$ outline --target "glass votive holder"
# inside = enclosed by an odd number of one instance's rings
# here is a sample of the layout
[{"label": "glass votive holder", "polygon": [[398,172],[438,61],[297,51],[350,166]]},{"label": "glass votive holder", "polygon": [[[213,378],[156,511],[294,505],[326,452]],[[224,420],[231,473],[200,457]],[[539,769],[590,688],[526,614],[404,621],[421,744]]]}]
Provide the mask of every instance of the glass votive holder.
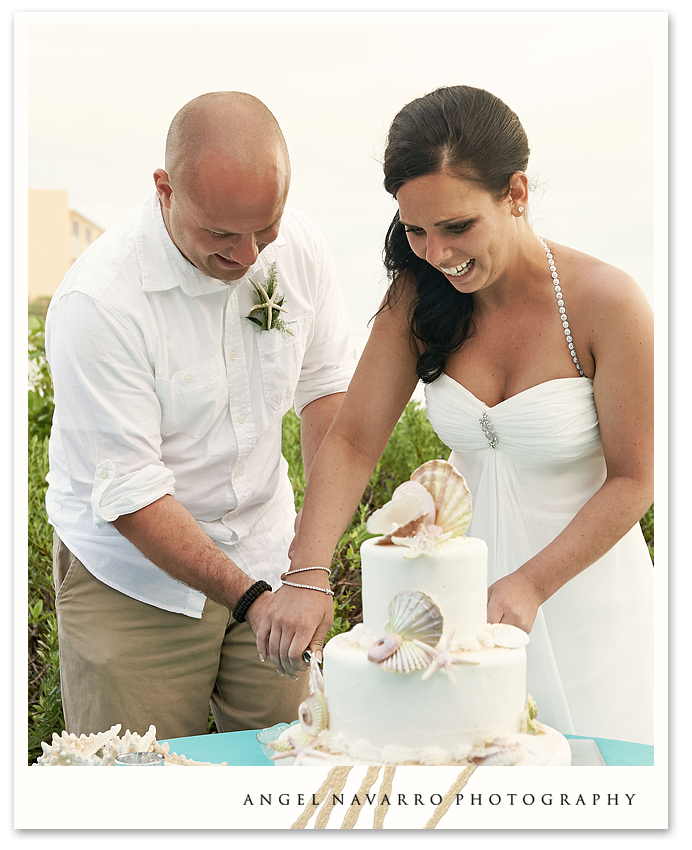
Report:
[{"label": "glass votive holder", "polygon": [[164,757],[161,753],[145,752],[134,752],[119,755],[115,758],[115,766],[164,766]]}]

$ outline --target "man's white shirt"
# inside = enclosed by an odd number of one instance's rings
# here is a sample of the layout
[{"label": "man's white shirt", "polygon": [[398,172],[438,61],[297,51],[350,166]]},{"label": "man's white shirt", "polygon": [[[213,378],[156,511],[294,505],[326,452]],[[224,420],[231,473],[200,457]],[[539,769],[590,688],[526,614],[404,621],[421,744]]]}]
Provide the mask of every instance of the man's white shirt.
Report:
[{"label": "man's white shirt", "polygon": [[[281,451],[281,419],[294,403],[298,414],[314,399],[346,390],[355,365],[345,306],[328,249],[318,230],[302,213],[287,206],[278,239],[265,248],[243,279],[228,284],[201,273],[184,258],[167,234],[155,192],[124,225],[104,233],[75,263],[51,301],[47,319],[46,348],[54,380],[56,409],[51,435],[47,503],[49,519],[62,540],[95,577],[127,595],[164,609],[201,618],[205,597],[157,568],[109,523],[118,517],[135,511],[168,494],[177,497],[220,548],[251,577],[279,586],[279,574],[288,568],[287,549],[293,532],[294,500]],[[274,261],[289,331],[263,331],[246,318],[256,302],[251,281],[263,283]]]}]

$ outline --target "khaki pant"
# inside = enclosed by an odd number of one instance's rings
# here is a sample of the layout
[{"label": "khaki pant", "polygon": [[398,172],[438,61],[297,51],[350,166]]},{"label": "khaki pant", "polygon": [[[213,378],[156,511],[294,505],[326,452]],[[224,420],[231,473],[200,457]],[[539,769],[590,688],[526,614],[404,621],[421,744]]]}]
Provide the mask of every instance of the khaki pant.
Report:
[{"label": "khaki pant", "polygon": [[159,739],[204,734],[207,728],[210,701],[218,731],[225,732],[268,727],[282,721],[292,722],[308,690],[308,675],[299,675],[298,681],[279,675],[269,661],[260,663],[253,634],[247,623],[236,623],[227,609],[207,598],[201,620],[166,611],[130,598],[97,580],[54,534],[54,572],[59,639],[60,679],[67,732],[82,734],[102,732],[119,723],[123,735],[126,729],[143,735],[153,723]]}]

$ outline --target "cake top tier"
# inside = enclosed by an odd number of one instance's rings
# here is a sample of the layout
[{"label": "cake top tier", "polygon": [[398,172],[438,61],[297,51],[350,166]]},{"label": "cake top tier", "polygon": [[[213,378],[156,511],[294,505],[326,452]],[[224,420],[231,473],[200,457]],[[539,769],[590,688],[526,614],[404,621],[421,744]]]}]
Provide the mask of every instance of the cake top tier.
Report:
[{"label": "cake top tier", "polygon": [[382,537],[365,541],[361,548],[363,617],[363,624],[371,632],[382,633],[390,620],[390,603],[398,594],[419,592],[426,595],[439,609],[444,620],[443,631],[445,637],[453,632],[456,640],[482,632],[486,624],[487,584],[487,546],[481,539],[464,537],[446,541],[440,545],[440,554],[421,553],[414,557],[406,557],[410,550],[403,546],[380,544]]}]

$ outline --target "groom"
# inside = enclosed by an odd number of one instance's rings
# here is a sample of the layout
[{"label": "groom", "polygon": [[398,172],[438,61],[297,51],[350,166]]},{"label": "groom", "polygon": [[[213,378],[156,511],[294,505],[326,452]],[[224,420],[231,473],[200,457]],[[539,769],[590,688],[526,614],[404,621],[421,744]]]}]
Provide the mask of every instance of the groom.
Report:
[{"label": "groom", "polygon": [[293,496],[281,451],[281,419],[294,403],[300,417],[306,474],[346,390],[354,364],[344,303],[325,241],[305,215],[286,206],[291,170],[285,142],[275,118],[259,100],[241,92],[215,92],[193,99],[174,118],[166,140],[165,167],[154,171],[155,190],[124,224],[104,234],[73,266],[51,301],[46,328],[46,347],[54,379],[56,408],[51,437],[47,509],[54,530],[54,562],[62,692],[67,731],[82,734],[106,730],[117,723],[141,734],[154,723],[159,739],[205,733],[210,699],[218,731],[260,728],[294,717],[308,686],[301,654],[308,645],[318,654],[333,618],[332,600],[324,571],[305,572],[300,582],[317,590],[282,585],[295,517]]}]

